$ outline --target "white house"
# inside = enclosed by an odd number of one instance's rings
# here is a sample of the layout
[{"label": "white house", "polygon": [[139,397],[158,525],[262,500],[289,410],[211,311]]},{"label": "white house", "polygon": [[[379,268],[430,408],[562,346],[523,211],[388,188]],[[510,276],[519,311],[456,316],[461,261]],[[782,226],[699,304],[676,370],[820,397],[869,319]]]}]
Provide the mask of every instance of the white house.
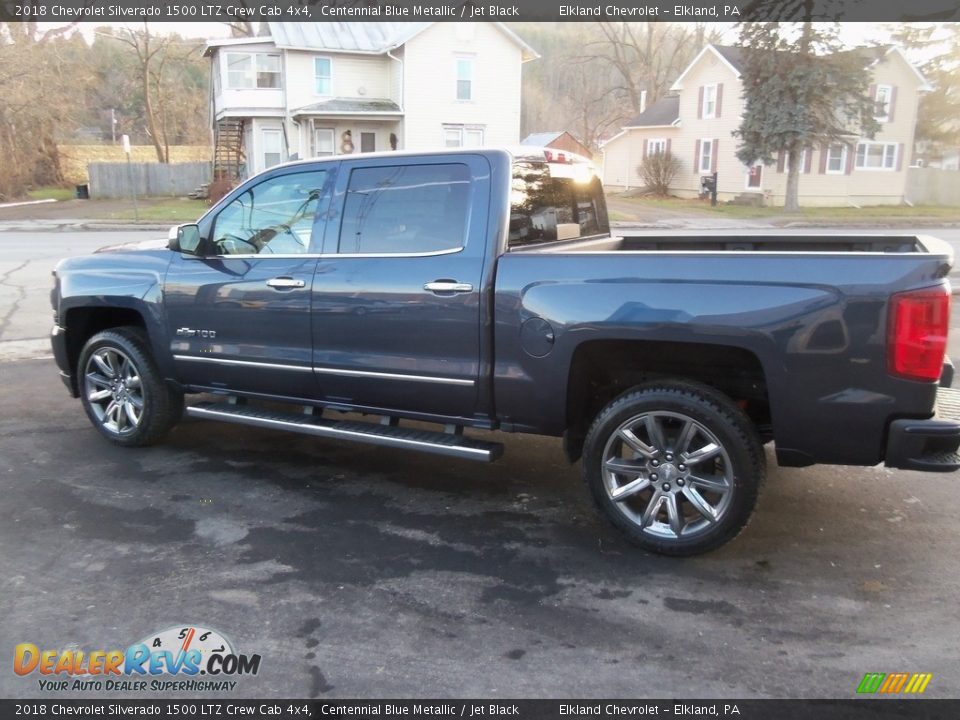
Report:
[{"label": "white house", "polygon": [[[702,177],[717,172],[718,196],[726,201],[744,193],[758,193],[777,205],[784,203],[787,175],[786,158],[781,154],[774,164],[745,167],[735,156],[740,141],[732,133],[739,127],[744,109],[741,74],[743,64],[739,48],[708,44],[671,85],[671,94],[657,101],[625,125],[621,132],[603,144],[603,180],[607,188],[634,188],[643,186],[638,169],[649,153],[669,152],[681,161],[681,169],[671,185],[670,193],[683,197],[695,197],[700,191]],[[812,206],[897,204],[904,200],[920,94],[930,89],[922,74],[897,47],[859,48],[872,77],[869,93],[875,101],[880,128],[873,139],[851,136],[844,142],[805,149],[801,158],[799,203]]]},{"label": "white house", "polygon": [[269,36],[209,40],[205,52],[212,66],[211,100],[215,139],[215,175],[233,177],[252,174],[289,159],[400,149],[515,144],[519,141],[521,105],[521,67],[539,55],[503,23],[386,23],[352,22],[299,23],[269,22]]}]

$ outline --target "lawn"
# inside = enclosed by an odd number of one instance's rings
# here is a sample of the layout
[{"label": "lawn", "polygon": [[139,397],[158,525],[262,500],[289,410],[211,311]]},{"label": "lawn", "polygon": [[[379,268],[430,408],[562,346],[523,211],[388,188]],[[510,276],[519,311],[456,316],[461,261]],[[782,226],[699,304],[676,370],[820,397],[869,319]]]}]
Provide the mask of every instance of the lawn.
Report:
[{"label": "lawn", "polygon": [[[168,221],[172,223],[196,221],[209,207],[205,200],[199,200],[180,198],[172,198],[158,199],[153,198],[140,200],[138,207],[140,221]],[[129,208],[111,212],[107,215],[106,219],[134,220],[135,214],[131,201]]]},{"label": "lawn", "polygon": [[34,189],[27,192],[27,196],[32,200],[46,200],[50,199],[57,200],[69,200],[75,198],[75,189],[71,188],[51,186],[47,186]]}]

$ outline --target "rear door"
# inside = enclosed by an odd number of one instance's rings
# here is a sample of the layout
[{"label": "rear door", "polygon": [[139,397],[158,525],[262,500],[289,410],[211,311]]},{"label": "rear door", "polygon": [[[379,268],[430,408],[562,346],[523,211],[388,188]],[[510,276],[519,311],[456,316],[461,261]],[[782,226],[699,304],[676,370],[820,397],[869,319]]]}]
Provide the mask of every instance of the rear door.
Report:
[{"label": "rear door", "polygon": [[338,217],[327,224],[323,255],[317,267],[313,288],[314,369],[323,400],[376,409],[467,418],[476,411],[480,369],[481,293],[490,188],[490,167],[484,156],[466,154],[398,159],[387,157],[342,163],[330,212]]},{"label": "rear door", "polygon": [[169,338],[180,381],[192,386],[311,399],[317,393],[311,367],[312,347],[310,317],[311,288],[333,176],[331,163],[310,168],[291,168],[251,184],[201,227],[208,252],[202,257],[180,254],[170,264],[164,289]]}]

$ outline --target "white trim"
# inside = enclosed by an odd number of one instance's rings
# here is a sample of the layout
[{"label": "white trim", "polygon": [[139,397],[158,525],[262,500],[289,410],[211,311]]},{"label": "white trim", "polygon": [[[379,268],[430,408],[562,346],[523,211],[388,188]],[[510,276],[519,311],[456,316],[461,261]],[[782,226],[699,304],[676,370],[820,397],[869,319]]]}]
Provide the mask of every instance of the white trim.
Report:
[{"label": "white trim", "polygon": [[[455,57],[455,74],[454,97],[455,101],[462,103],[471,103],[476,101],[475,92],[476,62],[476,57],[472,55],[467,55],[457,54]],[[469,70],[469,77],[464,81],[469,83],[468,87],[469,91],[468,96],[464,98],[460,98],[460,84],[461,80],[460,73],[461,63],[467,63]]]},{"label": "white trim", "polygon": [[[719,83],[712,83],[703,86],[702,111],[701,119],[717,119],[718,89]],[[713,109],[708,114],[707,106],[708,100],[707,95],[708,89],[712,89],[714,94],[713,101]]]},{"label": "white trim", "polygon": [[[667,138],[648,138],[646,142],[646,154],[648,157],[652,155],[661,153],[665,154],[667,147]],[[654,145],[660,146],[659,149],[659,153],[655,151]]]},{"label": "white trim", "polygon": [[[864,140],[859,140],[856,147],[854,159],[854,169],[860,171],[865,171],[896,172],[899,158],[899,143],[895,142],[891,142]],[[867,155],[870,146],[879,146],[883,148],[880,167],[873,167],[865,165],[859,165],[860,146],[864,146],[864,163],[867,159]],[[886,167],[887,147],[893,147],[893,161],[891,166]]]},{"label": "white trim", "polygon": [[697,55],[674,82],[670,89],[672,91],[683,90],[682,82],[684,78],[708,51],[712,51],[721,61],[729,69],[733,72],[734,76],[739,79],[741,76],[740,72],[716,49],[713,44],[707,44]]},{"label": "white trim", "polygon": [[[697,174],[706,173],[713,173],[713,162],[714,144],[719,139],[715,138],[700,138],[699,154],[696,160]],[[702,168],[703,162],[705,143],[710,143],[710,151],[707,157],[709,162],[707,170]]]},{"label": "white trim", "polygon": [[886,90],[886,96],[885,107],[887,111],[885,115],[874,115],[874,119],[881,123],[886,123],[890,121],[890,110],[892,106],[893,94],[893,85],[888,83],[876,84],[873,99],[875,105],[875,109],[880,102],[878,98],[882,88]]},{"label": "white trim", "polygon": [[[334,67],[333,58],[326,55],[315,55],[312,60],[313,71],[312,75],[313,83],[312,94],[316,97],[335,97],[334,86]],[[317,60],[328,60],[330,69],[329,72],[329,93],[321,93],[317,92]]]},{"label": "white trim", "polygon": [[659,129],[669,129],[676,128],[679,121],[679,117],[674,123],[667,125],[652,125],[630,126],[622,126],[623,130],[636,130]]},{"label": "white trim", "polygon": [[[848,159],[849,146],[845,143],[832,143],[827,146],[827,157],[824,166],[825,170],[825,174],[832,175],[845,175]],[[841,149],[841,166],[839,170],[830,170],[830,151],[838,145]]]},{"label": "white trim", "polygon": [[[886,55],[896,52],[901,58],[910,68],[918,78],[921,84],[919,90],[928,92],[933,90],[934,88],[923,74],[907,57],[900,46],[894,45],[888,49]],[[875,60],[871,67],[877,63]]]}]

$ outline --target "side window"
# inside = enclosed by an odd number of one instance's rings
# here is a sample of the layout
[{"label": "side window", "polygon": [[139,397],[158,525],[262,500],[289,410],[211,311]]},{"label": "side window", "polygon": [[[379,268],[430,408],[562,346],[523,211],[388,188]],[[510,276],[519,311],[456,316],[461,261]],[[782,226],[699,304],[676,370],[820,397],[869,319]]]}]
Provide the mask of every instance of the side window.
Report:
[{"label": "side window", "polygon": [[274,177],[250,188],[224,208],[216,218],[212,237],[218,255],[259,254],[295,254],[308,252],[314,222],[327,174],[325,170]]},{"label": "side window", "polygon": [[528,245],[587,237],[610,232],[601,182],[590,170],[579,171],[576,166],[535,162],[516,162],[513,169],[508,247],[512,248]]},{"label": "side window", "polygon": [[339,240],[339,252],[343,254],[423,253],[459,249],[465,244],[469,204],[470,174],[466,164],[450,164],[397,166],[354,169],[351,173],[346,195]]}]

